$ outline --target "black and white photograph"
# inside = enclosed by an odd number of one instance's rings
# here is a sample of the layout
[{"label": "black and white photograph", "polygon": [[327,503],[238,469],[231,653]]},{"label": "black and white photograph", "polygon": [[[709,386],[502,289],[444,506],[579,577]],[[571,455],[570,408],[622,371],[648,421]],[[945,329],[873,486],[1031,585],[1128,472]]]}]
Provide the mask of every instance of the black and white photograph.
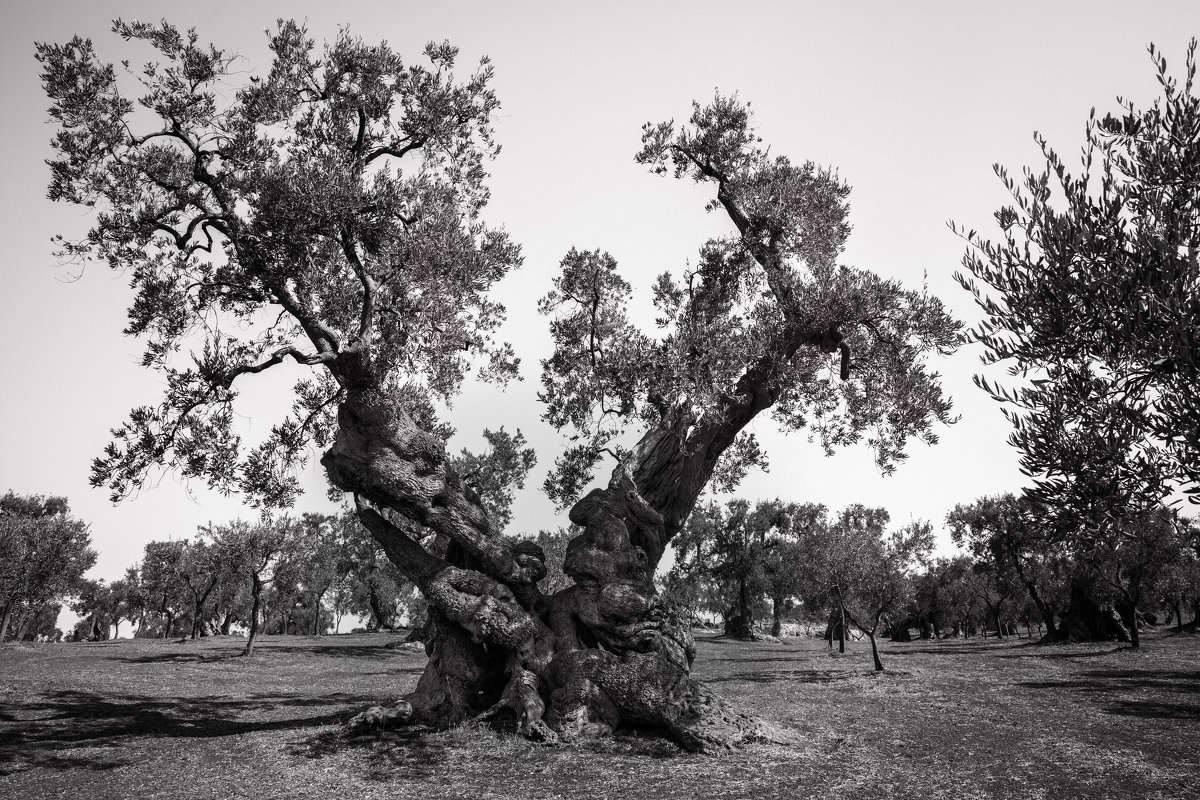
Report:
[{"label": "black and white photograph", "polygon": [[1193,0],[1052,2],[383,0],[350,3],[109,0],[0,0],[0,214],[5,222],[0,271],[0,798],[560,800],[1200,800],[1200,5]]}]

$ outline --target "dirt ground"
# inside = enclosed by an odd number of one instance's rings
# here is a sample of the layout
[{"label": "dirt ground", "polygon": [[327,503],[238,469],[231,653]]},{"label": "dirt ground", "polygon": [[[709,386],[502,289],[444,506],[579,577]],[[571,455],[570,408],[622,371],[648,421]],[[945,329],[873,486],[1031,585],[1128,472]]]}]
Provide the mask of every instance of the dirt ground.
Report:
[{"label": "dirt ground", "polygon": [[336,725],[369,704],[402,696],[415,682],[426,659],[422,651],[386,649],[399,638],[388,634],[263,637],[253,659],[238,658],[243,643],[235,637],[184,643],[141,640],[82,644],[11,644],[0,647],[0,798],[438,798],[604,798],[672,800],[679,798],[907,798],[969,800],[980,798],[1200,798],[1200,635],[1149,634],[1141,652],[1110,644],[1038,646],[1024,640],[887,643],[880,652],[888,672],[873,674],[867,643],[854,643],[841,656],[817,640],[741,643],[700,634],[696,673],[743,707],[770,719],[795,741],[789,744],[752,747],[717,757],[688,754],[658,737],[627,735],[571,746],[543,747],[493,729],[470,727],[412,738],[387,735],[349,742],[336,738]]}]

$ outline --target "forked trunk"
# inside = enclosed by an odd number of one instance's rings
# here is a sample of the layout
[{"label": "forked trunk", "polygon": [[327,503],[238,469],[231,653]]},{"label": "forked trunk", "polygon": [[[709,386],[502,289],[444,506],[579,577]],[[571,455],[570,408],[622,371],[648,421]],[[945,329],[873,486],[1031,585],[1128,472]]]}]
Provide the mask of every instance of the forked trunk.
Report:
[{"label": "forked trunk", "polygon": [[[619,466],[607,488],[595,490],[571,507],[570,519],[583,530],[568,546],[564,570],[575,584],[546,599],[536,585],[545,574],[545,555],[531,542],[516,544],[497,535],[476,493],[453,471],[441,439],[420,429],[397,400],[342,372],[343,386],[351,386],[339,410],[339,429],[332,449],[321,459],[333,484],[359,499],[359,517],[401,572],[418,586],[429,605],[430,623],[425,645],[429,660],[413,695],[389,709],[372,709],[350,722],[350,730],[378,724],[418,723],[440,727],[511,712],[526,735],[543,739],[567,739],[602,734],[620,724],[657,725],[690,749],[712,749],[771,737],[761,724],[732,710],[687,675],[694,652],[690,631],[673,609],[665,607],[653,588],[652,575],[670,536],[679,530],[696,497],[682,505],[667,484],[687,474],[685,492],[690,493],[699,478],[679,462],[705,463],[708,455],[682,452],[676,437],[672,456],[658,440],[644,442],[634,475]],[[427,549],[434,534],[449,547]],[[667,515],[649,495],[669,506]]]}]

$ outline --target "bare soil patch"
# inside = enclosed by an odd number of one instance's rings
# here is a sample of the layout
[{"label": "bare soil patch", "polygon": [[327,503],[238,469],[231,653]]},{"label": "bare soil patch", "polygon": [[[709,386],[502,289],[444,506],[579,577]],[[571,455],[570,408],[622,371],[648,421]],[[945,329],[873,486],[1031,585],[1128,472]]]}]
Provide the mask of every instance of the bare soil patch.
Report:
[{"label": "bare soil patch", "polygon": [[0,648],[0,797],[25,798],[454,798],[706,798],[1040,798],[1199,798],[1200,783],[1200,636],[1152,633],[1141,651],[1107,645],[1036,646],[1023,640],[885,643],[880,654],[889,672],[874,674],[865,641],[839,656],[818,640],[744,643],[700,635],[696,673],[738,703],[777,724],[793,740],[790,744],[752,747],[721,757],[694,756],[657,737],[631,734],[572,746],[544,747],[491,728],[468,727],[420,736],[385,735],[350,741],[336,737],[337,725],[367,705],[401,696],[414,685],[426,659],[419,650],[388,648],[397,635],[360,634],[322,637],[263,636],[253,659],[238,658],[243,640],[224,638],[183,643],[144,640],[81,644],[11,644]]}]

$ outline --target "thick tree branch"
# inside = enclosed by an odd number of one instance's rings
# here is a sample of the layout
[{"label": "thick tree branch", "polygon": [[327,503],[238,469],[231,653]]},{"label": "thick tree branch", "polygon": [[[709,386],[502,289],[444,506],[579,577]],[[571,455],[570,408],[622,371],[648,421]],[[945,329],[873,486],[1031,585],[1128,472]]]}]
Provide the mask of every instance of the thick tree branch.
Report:
[{"label": "thick tree branch", "polygon": [[256,374],[264,371],[280,363],[286,358],[290,356],[298,363],[311,366],[328,363],[338,358],[338,353],[330,351],[306,354],[294,347],[288,346],[278,350],[268,359],[257,364],[245,365],[229,370],[222,375],[218,384],[224,388],[229,389],[236,378],[244,374]]}]

